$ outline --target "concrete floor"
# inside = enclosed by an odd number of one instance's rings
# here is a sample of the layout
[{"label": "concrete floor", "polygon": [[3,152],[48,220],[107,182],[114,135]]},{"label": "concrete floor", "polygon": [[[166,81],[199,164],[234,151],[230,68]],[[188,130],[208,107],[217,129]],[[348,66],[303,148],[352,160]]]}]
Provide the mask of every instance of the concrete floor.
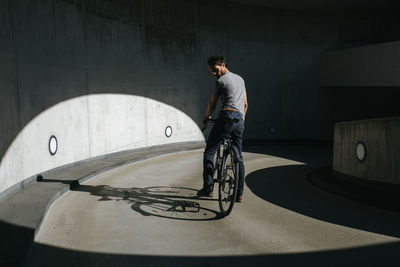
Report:
[{"label": "concrete floor", "polygon": [[315,187],[307,181],[306,174],[319,167],[330,163],[330,150],[308,147],[257,147],[245,148],[244,157],[247,177],[243,203],[237,203],[230,216],[220,219],[216,189],[213,198],[195,198],[196,190],[202,186],[202,150],[188,151],[162,156],[131,164],[108,171],[86,182],[74,190],[67,193],[55,202],[49,210],[35,239],[35,245],[28,255],[27,262],[29,266],[57,265],[72,266],[108,266],[112,264],[119,266],[143,265],[150,266],[181,265],[202,266],[252,263],[256,265],[289,266],[293,264],[308,266],[323,264],[329,266],[357,263],[390,266],[400,250],[399,237],[400,214],[375,208],[330,194]]}]

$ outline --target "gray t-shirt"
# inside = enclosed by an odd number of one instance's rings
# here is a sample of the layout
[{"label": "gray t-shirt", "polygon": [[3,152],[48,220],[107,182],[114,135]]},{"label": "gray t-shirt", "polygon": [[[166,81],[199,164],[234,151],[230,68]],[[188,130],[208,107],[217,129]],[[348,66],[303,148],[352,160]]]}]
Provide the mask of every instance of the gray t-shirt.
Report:
[{"label": "gray t-shirt", "polygon": [[239,110],[242,118],[244,119],[244,115],[245,91],[245,83],[243,79],[238,75],[231,72],[227,72],[218,79],[215,84],[214,93],[220,97],[222,105],[222,109],[226,109],[226,108]]}]

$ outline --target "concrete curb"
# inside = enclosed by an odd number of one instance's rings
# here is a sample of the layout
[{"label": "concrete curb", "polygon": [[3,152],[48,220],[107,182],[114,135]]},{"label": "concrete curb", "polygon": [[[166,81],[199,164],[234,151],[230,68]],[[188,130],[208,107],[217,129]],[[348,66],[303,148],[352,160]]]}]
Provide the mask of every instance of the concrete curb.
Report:
[{"label": "concrete curb", "polygon": [[[201,142],[188,142],[178,143],[148,147],[114,153],[101,156],[60,167],[55,170],[52,170],[45,174],[49,176],[62,172],[68,171],[68,169],[80,166],[97,161],[111,159],[111,160],[119,156],[128,156],[130,159],[107,166],[99,169],[75,180],[73,180],[61,190],[55,193],[54,195],[48,203],[39,222],[35,229],[34,238],[40,230],[43,220],[48,210],[55,201],[74,187],[79,186],[79,184],[89,180],[103,173],[116,168],[132,163],[148,159],[167,154],[204,148],[206,143],[199,141]],[[131,154],[139,154],[135,156]]]}]

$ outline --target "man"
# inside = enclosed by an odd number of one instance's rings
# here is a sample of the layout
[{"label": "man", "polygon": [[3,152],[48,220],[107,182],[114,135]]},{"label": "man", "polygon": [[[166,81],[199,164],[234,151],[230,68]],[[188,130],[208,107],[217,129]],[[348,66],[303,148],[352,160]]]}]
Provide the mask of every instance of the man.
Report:
[{"label": "man", "polygon": [[[225,63],[224,57],[220,55],[216,55],[208,58],[208,65],[211,72],[216,78],[215,88],[208,106],[206,114],[203,120],[203,124],[209,119],[215,108],[219,99],[220,99],[222,106],[218,119],[210,133],[204,153],[203,164],[203,188],[198,191],[197,195],[212,197],[213,193],[213,176],[214,166],[213,161],[216,151],[222,140],[225,131],[231,127],[231,135],[233,144],[238,148],[240,156],[242,158],[242,139],[244,128],[244,121],[248,106],[244,80],[240,76],[229,71]],[[245,171],[243,161],[241,161],[239,167],[239,180],[238,191],[236,201],[241,203],[243,192]],[[230,124],[225,118],[235,119],[234,118],[240,119],[238,123]]]}]

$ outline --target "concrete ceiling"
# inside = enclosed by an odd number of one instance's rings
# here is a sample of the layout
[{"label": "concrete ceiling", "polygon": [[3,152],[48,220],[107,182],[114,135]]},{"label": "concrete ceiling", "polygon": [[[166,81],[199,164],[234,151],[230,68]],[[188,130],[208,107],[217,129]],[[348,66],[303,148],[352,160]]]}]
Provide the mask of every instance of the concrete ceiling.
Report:
[{"label": "concrete ceiling", "polygon": [[243,4],[261,6],[271,8],[280,9],[299,10],[306,11],[329,12],[341,12],[345,13],[350,12],[363,12],[386,11],[396,9],[398,9],[400,5],[399,0],[228,0],[228,1],[241,3]]}]

